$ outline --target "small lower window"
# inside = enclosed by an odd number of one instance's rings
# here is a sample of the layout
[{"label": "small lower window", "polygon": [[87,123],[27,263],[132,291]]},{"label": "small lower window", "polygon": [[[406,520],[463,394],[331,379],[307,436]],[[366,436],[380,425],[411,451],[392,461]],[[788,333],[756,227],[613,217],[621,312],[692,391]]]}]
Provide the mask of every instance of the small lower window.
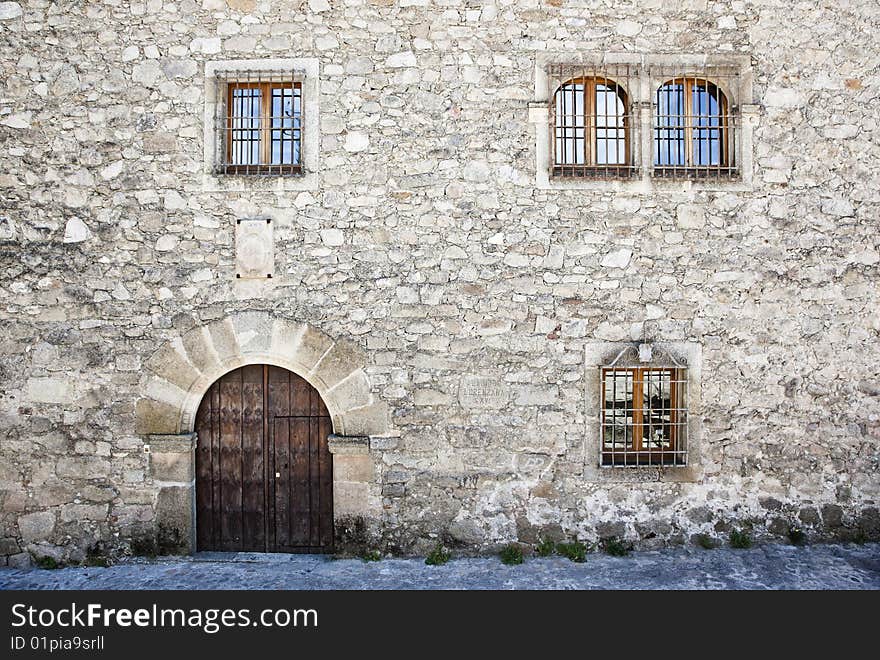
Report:
[{"label": "small lower window", "polygon": [[[601,464],[607,466],[687,465],[687,368],[672,361],[652,360],[637,366],[626,364],[625,354],[636,349],[628,347],[611,364],[602,368]],[[644,351],[639,356],[644,359]]]},{"label": "small lower window", "polygon": [[301,83],[282,79],[259,79],[227,81],[223,127],[224,142],[222,152],[221,172],[228,174],[265,174],[274,175],[299,174],[302,170],[302,116],[303,104]]}]

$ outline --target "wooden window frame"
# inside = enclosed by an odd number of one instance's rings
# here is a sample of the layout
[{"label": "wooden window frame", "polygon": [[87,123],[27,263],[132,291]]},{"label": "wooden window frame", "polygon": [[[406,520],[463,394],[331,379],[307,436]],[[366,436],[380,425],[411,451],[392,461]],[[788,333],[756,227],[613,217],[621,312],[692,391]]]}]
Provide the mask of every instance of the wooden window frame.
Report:
[{"label": "wooden window frame", "polygon": [[[558,86],[552,96],[550,117],[552,154],[552,175],[557,176],[606,176],[610,175],[629,176],[636,170],[633,166],[629,97],[625,88],[613,79],[606,76],[581,76],[566,81]],[[600,164],[595,161],[598,150],[598,116],[596,112],[597,85],[603,85],[612,89],[624,107],[622,115],[603,115],[603,117],[622,116],[622,121],[624,158],[622,163],[608,164]],[[558,96],[566,86],[583,84],[585,126],[558,126],[556,110],[558,103]],[[583,128],[585,134],[584,141],[584,164],[570,164],[560,163],[557,150],[558,130]],[[615,129],[603,126],[606,131]]]},{"label": "wooden window frame", "polygon": [[[708,78],[695,76],[682,76],[666,80],[655,91],[654,133],[652,143],[656,145],[659,140],[656,135],[659,130],[675,131],[684,128],[684,144],[685,164],[656,164],[657,154],[653,155],[655,173],[667,170],[717,172],[727,172],[731,170],[730,106],[728,98],[722,87]],[[694,130],[704,128],[694,126],[694,121],[701,117],[712,117],[716,115],[694,115],[693,100],[694,87],[704,86],[708,94],[710,89],[714,88],[719,109],[718,115],[719,125],[704,127],[708,129],[717,129],[719,133],[719,163],[715,165],[707,165],[695,164],[697,143],[694,139]],[[674,116],[680,117],[683,122],[682,126],[661,126],[659,121],[660,113],[659,96],[665,87],[682,84],[684,97],[683,113],[676,115],[666,114],[667,121]]]},{"label": "wooden window frame", "polygon": [[[600,372],[601,382],[601,421],[600,448],[601,463],[605,466],[630,466],[641,465],[664,466],[684,465],[685,461],[678,452],[679,398],[679,384],[686,374],[686,370],[667,367],[603,367]],[[613,374],[631,374],[633,384],[632,405],[632,449],[606,449],[605,431],[607,423],[606,375]],[[669,439],[669,447],[661,449],[644,449],[644,387],[645,373],[668,373],[670,378]]]},{"label": "wooden window frame", "polygon": [[[302,174],[303,140],[304,127],[303,116],[304,104],[302,83],[297,81],[231,81],[226,82],[226,109],[224,130],[225,138],[224,152],[226,161],[223,169],[226,174]],[[285,164],[272,164],[272,130],[280,130],[271,126],[272,112],[272,93],[273,89],[282,89],[299,90],[300,112],[299,139],[294,141],[298,146],[299,163]],[[234,120],[243,118],[232,115],[234,91],[242,89],[260,89],[260,129],[241,129],[232,127]],[[261,162],[257,164],[234,164],[232,156],[233,142],[232,136],[234,131],[255,130],[260,131],[259,153]]]}]

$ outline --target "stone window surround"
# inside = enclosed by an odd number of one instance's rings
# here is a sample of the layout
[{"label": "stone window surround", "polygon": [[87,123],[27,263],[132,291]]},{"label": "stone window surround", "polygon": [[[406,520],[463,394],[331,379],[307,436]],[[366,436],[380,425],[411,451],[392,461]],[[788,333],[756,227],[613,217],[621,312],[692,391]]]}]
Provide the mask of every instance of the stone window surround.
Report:
[{"label": "stone window surround", "polygon": [[[534,99],[529,105],[529,120],[535,130],[535,186],[540,189],[573,190],[604,190],[648,194],[661,191],[684,192],[704,190],[735,191],[748,191],[753,189],[753,129],[757,122],[760,105],[753,103],[753,78],[750,56],[724,53],[720,55],[611,53],[570,51],[540,54],[536,57]],[[600,67],[604,64],[627,64],[639,67],[641,71],[631,89],[626,90],[640,125],[639,142],[632,148],[633,160],[639,169],[639,176],[633,179],[614,180],[564,179],[550,176],[550,154],[549,107],[555,91],[547,73],[548,65],[568,62]],[[652,67],[678,67],[684,72],[707,66],[723,66],[738,69],[739,79],[738,89],[724,90],[730,103],[738,108],[740,130],[735,154],[740,176],[731,180],[668,180],[652,176],[650,164],[653,159],[652,131],[653,115],[653,93],[665,80],[651,78],[647,71]]]},{"label": "stone window surround", "polygon": [[601,368],[612,360],[628,345],[641,342],[591,342],[585,346],[585,374],[584,397],[586,411],[583,477],[588,482],[698,482],[702,480],[701,451],[703,426],[701,414],[702,345],[694,342],[672,342],[654,341],[649,343],[687,365],[688,453],[688,464],[684,466],[601,466],[600,444],[601,440]]},{"label": "stone window surround", "polygon": [[[275,192],[317,190],[319,186],[320,145],[319,100],[320,95],[319,74],[319,60],[315,58],[264,58],[241,60],[218,60],[205,62],[203,147],[204,151],[202,179],[202,192],[241,192],[264,191]],[[302,152],[302,174],[293,176],[247,175],[217,174],[213,171],[223,144],[217,126],[218,103],[223,101],[217,98],[217,72],[258,71],[264,73],[289,74],[293,72],[297,81],[302,83],[303,125]]]}]

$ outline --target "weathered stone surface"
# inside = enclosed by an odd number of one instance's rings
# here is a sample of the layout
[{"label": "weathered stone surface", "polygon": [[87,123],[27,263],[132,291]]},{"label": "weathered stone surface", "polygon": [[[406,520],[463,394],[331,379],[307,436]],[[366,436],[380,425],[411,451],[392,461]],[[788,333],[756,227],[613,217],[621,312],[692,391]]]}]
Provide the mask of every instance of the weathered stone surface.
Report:
[{"label": "weathered stone surface", "polygon": [[73,402],[75,394],[75,387],[73,382],[69,378],[53,377],[30,378],[27,383],[27,392],[28,400],[41,403],[57,403],[64,404]]},{"label": "weathered stone surface", "polygon": [[23,12],[21,5],[17,2],[0,2],[0,20],[10,20],[22,16]]},{"label": "weathered stone surface", "polygon": [[23,515],[18,518],[18,526],[21,537],[23,543],[30,543],[47,540],[51,538],[55,527],[56,517],[53,512],[45,511]]},{"label": "weathered stone surface", "polygon": [[[192,480],[192,461],[168,452],[144,453],[145,435],[191,432],[199,396],[228,368],[263,361],[289,367],[319,387],[336,433],[369,436],[339,474],[339,509],[359,518],[365,537],[405,550],[429,548],[452,527],[462,543],[483,550],[548,533],[595,543],[610,523],[629,541],[655,548],[706,533],[717,539],[748,522],[759,539],[799,523],[814,540],[872,535],[880,491],[876,477],[878,292],[876,73],[876,3],[849,2],[844,13],[789,0],[771,4],[686,0],[645,11],[645,3],[330,1],[198,0],[194,2],[82,3],[0,2],[3,167],[0,173],[0,328],[0,540],[0,563],[25,561],[30,551],[78,553],[80,534],[96,534],[117,555],[145,538],[155,547],[186,547],[185,492],[162,491],[163,484]],[[738,176],[660,182],[639,146],[652,112],[653,90],[629,87],[636,131],[629,145],[643,160],[632,180],[605,182],[576,177],[550,190],[538,182],[550,166],[534,148],[553,114],[547,60],[562,52],[570,62],[656,57],[685,72],[705,54],[699,43],[713,44],[711,58],[742,58],[741,80],[730,82]],[[584,366],[590,344],[691,341],[701,346],[700,377],[689,385],[689,467],[615,470],[597,464],[602,411],[597,364]],[[305,177],[218,175],[210,140],[216,88],[204,74],[227,59],[271,57],[318,61],[317,78],[301,69],[310,158]],[[271,218],[272,236],[256,236],[247,272],[263,279],[243,283],[236,219]],[[24,542],[18,518],[45,512],[57,521],[40,540]]]},{"label": "weathered stone surface", "polygon": [[81,219],[74,217],[69,220],[66,224],[63,240],[64,243],[77,243],[85,241],[92,237],[92,233]]}]

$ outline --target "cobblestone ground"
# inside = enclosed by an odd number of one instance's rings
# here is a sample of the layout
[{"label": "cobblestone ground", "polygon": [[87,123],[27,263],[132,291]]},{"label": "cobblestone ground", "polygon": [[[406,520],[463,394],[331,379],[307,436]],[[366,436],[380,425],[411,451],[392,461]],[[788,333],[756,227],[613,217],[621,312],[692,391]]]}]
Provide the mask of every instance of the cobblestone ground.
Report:
[{"label": "cobblestone ground", "polygon": [[151,560],[130,560],[108,568],[20,569],[0,569],[0,587],[8,589],[623,589],[880,589],[880,544],[829,545],[800,548],[789,546],[765,546],[748,550],[717,549],[713,550],[681,549],[635,553],[623,558],[589,554],[586,562],[580,565],[559,557],[528,559],[520,566],[505,566],[496,558],[470,558],[453,560],[441,567],[426,566],[422,559],[388,559],[377,562],[309,555],[286,555],[201,553],[193,557]]}]

